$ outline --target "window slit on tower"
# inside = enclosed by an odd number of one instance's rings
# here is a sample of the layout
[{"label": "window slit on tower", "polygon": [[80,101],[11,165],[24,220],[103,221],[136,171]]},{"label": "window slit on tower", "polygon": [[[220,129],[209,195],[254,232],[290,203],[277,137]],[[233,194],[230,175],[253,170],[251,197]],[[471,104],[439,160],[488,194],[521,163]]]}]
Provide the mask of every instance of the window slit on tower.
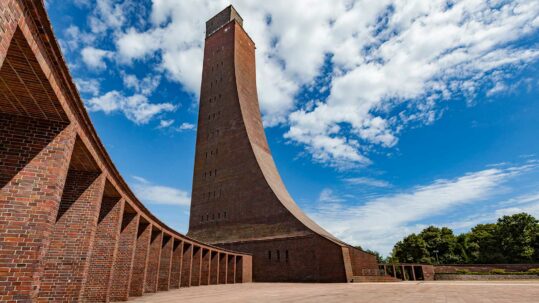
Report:
[{"label": "window slit on tower", "polygon": [[278,250],[276,252],[277,256],[277,260],[279,263],[280,259],[280,251]]},{"label": "window slit on tower", "polygon": [[268,253],[268,259],[271,260],[271,250],[269,250]]},{"label": "window slit on tower", "polygon": [[287,249],[285,252],[285,262],[288,263],[289,259],[289,254]]}]

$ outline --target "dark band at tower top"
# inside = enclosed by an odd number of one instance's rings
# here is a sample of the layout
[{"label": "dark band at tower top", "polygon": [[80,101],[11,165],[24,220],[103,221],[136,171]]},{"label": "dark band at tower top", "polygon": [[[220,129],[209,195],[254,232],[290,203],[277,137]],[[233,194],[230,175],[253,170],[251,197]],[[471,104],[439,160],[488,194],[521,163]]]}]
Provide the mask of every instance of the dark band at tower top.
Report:
[{"label": "dark band at tower top", "polygon": [[255,45],[243,28],[243,20],[233,6],[229,6],[206,22],[206,33],[195,160],[189,231],[188,236],[223,247],[253,254],[253,280],[258,281],[303,281],[342,282],[349,281],[355,276],[378,275],[378,267],[376,258],[341,241],[322,228],[303,213],[286,190],[274,162],[263,128],[256,87]]}]

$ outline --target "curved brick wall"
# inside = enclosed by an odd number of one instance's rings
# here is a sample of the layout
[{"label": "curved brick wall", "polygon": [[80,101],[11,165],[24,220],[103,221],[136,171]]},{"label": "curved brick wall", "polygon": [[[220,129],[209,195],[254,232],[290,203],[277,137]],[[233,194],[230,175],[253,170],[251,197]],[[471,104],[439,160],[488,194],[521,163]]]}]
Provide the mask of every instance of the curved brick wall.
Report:
[{"label": "curved brick wall", "polygon": [[116,169],[95,132],[63,59],[42,2],[27,0],[2,0],[0,4],[0,301],[5,302],[101,302],[126,300],[130,296],[182,287],[224,283],[238,283],[251,281],[251,256],[202,243],[178,233],[153,216],[134,195]]}]

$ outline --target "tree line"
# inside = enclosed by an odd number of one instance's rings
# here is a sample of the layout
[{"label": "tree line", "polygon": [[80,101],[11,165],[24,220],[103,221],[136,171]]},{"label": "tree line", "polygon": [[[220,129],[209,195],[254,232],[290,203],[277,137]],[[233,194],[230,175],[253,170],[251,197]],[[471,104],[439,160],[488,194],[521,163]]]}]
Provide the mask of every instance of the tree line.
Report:
[{"label": "tree line", "polygon": [[[526,213],[521,213],[499,218],[496,223],[484,224],[479,224],[475,226],[468,232],[456,236],[450,228],[430,226],[424,229],[418,234],[413,233],[396,243],[390,256],[384,262],[412,263],[443,264],[481,264],[504,263],[539,263],[539,221],[531,215]],[[379,257],[379,253],[371,252]]]}]

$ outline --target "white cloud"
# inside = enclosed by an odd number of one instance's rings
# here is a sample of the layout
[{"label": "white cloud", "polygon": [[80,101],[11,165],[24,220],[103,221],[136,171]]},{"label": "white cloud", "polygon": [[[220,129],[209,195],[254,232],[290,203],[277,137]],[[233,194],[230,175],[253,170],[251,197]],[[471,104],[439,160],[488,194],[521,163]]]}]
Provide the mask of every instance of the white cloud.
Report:
[{"label": "white cloud", "polygon": [[[371,164],[368,153],[375,148],[387,149],[398,145],[400,132],[408,126],[434,123],[441,115],[440,100],[448,100],[455,96],[465,96],[471,106],[480,88],[515,71],[512,67],[521,66],[539,58],[539,50],[536,45],[519,44],[519,39],[538,33],[539,2],[520,0],[509,1],[465,0],[449,3],[445,0],[420,1],[390,0],[371,1],[363,0],[256,1],[250,0],[234,0],[234,4],[245,20],[245,28],[256,44],[257,76],[261,109],[265,126],[283,124],[288,127],[285,138],[304,147],[315,161],[340,168]],[[204,42],[204,22],[230,3],[224,0],[153,0],[148,20],[136,22],[126,16],[135,11],[130,1],[98,0],[89,20],[93,32],[102,36],[111,31],[116,51],[113,58],[124,64],[151,62],[155,72],[163,72],[171,80],[181,83],[184,90],[195,96],[199,94]],[[103,68],[105,55],[95,52],[86,59],[92,67]],[[320,91],[329,96],[319,97],[315,94],[307,104],[298,104],[302,90],[311,92]],[[503,91],[503,81],[488,91],[489,95]]]},{"label": "white cloud", "polygon": [[370,178],[362,177],[358,177],[356,178],[348,178],[344,180],[346,183],[354,185],[362,185],[371,187],[386,188],[393,186],[388,182],[387,181]]},{"label": "white cloud", "polygon": [[[341,239],[352,244],[360,244],[364,247],[377,250],[384,254],[388,254],[395,243],[407,234],[418,231],[424,227],[420,222],[442,214],[446,215],[466,205],[479,203],[496,196],[509,180],[536,167],[532,165],[523,165],[505,168],[492,168],[466,174],[460,177],[452,179],[439,179],[427,185],[418,186],[406,191],[372,199],[361,205],[351,206],[342,204],[338,199],[325,199],[325,203],[321,203],[316,210],[309,212],[311,216],[324,227]],[[335,196],[331,191],[329,197]]]},{"label": "white cloud", "polygon": [[318,201],[324,203],[331,202],[329,203],[342,202],[344,201],[342,198],[335,195],[332,189],[326,188],[322,190],[319,196]]},{"label": "white cloud", "polygon": [[90,79],[74,78],[75,83],[78,89],[81,93],[86,93],[90,94],[95,97],[95,96],[99,95],[100,89],[100,84],[98,80],[94,79]]},{"label": "white cloud", "polygon": [[[324,153],[324,161],[337,163],[356,162],[363,163],[365,159],[357,156],[364,154],[360,147],[374,145],[392,148],[398,141],[398,132],[412,117],[422,123],[432,123],[436,109],[436,99],[446,99],[454,92],[464,91],[472,96],[483,81],[488,78],[487,72],[499,70],[508,65],[517,65],[539,58],[539,49],[517,49],[509,43],[537,30],[528,23],[539,13],[539,4],[526,1],[515,1],[504,3],[500,9],[494,9],[488,1],[459,1],[449,8],[446,1],[387,1],[374,12],[373,7],[361,13],[354,10],[363,9],[372,2],[356,2],[353,8],[337,18],[333,27],[336,49],[330,50],[336,65],[328,99],[319,103],[311,110],[297,110],[290,117],[291,128],[285,136],[293,141],[307,145],[307,149],[313,153]],[[316,145],[323,138],[337,139],[348,148],[346,154]],[[360,27],[346,23],[348,14],[362,14]],[[390,112],[395,106],[408,101],[407,111],[396,115]],[[387,14],[387,25],[380,27],[379,16],[385,10]],[[355,54],[356,60],[349,61],[350,54]],[[392,10],[386,10],[391,2]]]},{"label": "white cloud", "polygon": [[150,103],[149,99],[145,95],[137,94],[130,96],[125,96],[120,92],[113,90],[103,95],[87,100],[86,105],[89,111],[102,111],[107,114],[115,112],[122,112],[130,120],[138,124],[145,124],[155,117],[165,112],[170,112],[176,110],[177,107],[171,103]]},{"label": "white cloud", "polygon": [[190,194],[186,191],[179,189],[171,187],[158,185],[154,184],[143,178],[136,176],[132,176],[135,181],[132,185],[135,194],[142,202],[152,204],[176,205],[183,206],[189,206],[191,199]]},{"label": "white cloud", "polygon": [[[371,145],[389,149],[398,143],[398,133],[409,123],[433,123],[438,116],[437,100],[450,98],[454,94],[463,93],[472,98],[480,85],[488,79],[488,72],[534,60],[539,56],[539,50],[515,47],[511,43],[537,30],[538,3],[523,0],[494,4],[486,0],[465,0],[448,5],[446,0],[421,1],[384,0],[380,1],[276,1],[266,2],[239,0],[233,2],[245,20],[245,27],[257,45],[257,73],[260,99],[265,125],[285,123],[291,125],[285,137],[293,142],[304,145],[315,161],[346,168],[357,164],[366,165],[370,163],[367,154]],[[151,20],[154,26],[144,31],[130,28],[121,35],[116,43],[119,55],[126,62],[151,58],[157,53],[161,54],[160,66],[172,79],[182,83],[187,91],[197,95],[199,91],[202,61],[204,21],[227,5],[226,1],[189,1],[155,0],[152,6]],[[297,109],[295,97],[302,87],[319,87],[315,77],[329,73],[329,97],[324,102],[315,102],[313,107]],[[403,112],[391,113],[395,106],[405,102],[409,104]],[[323,70],[328,57],[332,64],[329,69]]]},{"label": "white cloud", "polygon": [[190,123],[185,122],[181,124],[178,128],[180,131],[193,130],[194,130],[196,126],[195,125]]},{"label": "white cloud", "polygon": [[160,122],[158,128],[161,129],[170,127],[174,122],[176,120],[170,119],[172,120],[160,120]]},{"label": "white cloud", "polygon": [[145,95],[151,95],[157,88],[160,84],[161,80],[161,76],[157,75],[149,75],[141,79],[140,79],[135,75],[123,72],[121,73],[123,82],[126,87],[134,89],[138,93]]},{"label": "white cloud", "polygon": [[106,64],[104,60],[106,58],[111,59],[113,56],[113,52],[95,48],[90,46],[89,46],[82,49],[81,53],[83,62],[90,68],[96,70],[101,70],[106,68]]},{"label": "white cloud", "polygon": [[89,18],[89,22],[90,26],[92,32],[98,34],[105,32],[110,29],[118,29],[122,27],[126,21],[126,15],[125,17],[126,8],[125,6],[129,4],[129,1],[122,2],[117,0],[97,0],[93,6],[94,8],[92,14]]}]

